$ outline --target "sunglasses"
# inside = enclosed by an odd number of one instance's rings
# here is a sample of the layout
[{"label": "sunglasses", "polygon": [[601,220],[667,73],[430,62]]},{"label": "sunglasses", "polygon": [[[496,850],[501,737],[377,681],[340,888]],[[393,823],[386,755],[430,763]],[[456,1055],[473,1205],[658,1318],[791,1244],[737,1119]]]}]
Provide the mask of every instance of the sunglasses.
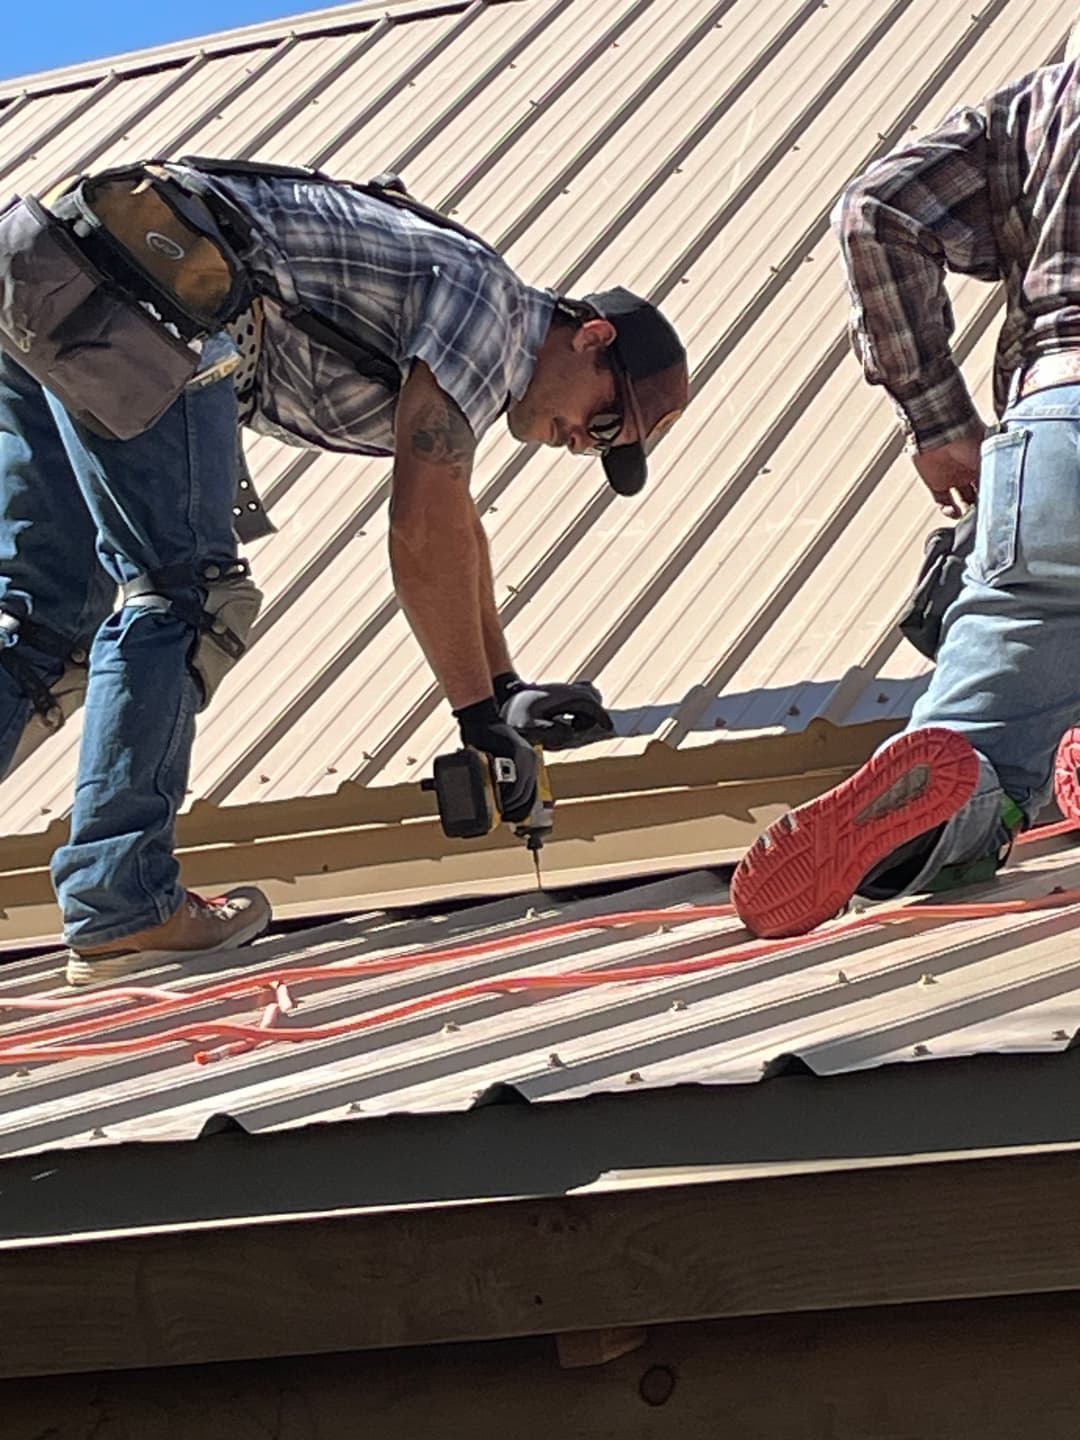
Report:
[{"label": "sunglasses", "polygon": [[607,411],[598,413],[591,417],[585,428],[592,442],[587,451],[581,452],[588,455],[603,456],[609,452],[623,428],[624,418],[621,413]]},{"label": "sunglasses", "polygon": [[609,349],[605,357],[608,366],[614,375],[616,388],[616,403],[619,408],[598,412],[591,417],[585,427],[592,443],[584,454],[603,457],[610,451],[623,428],[625,421],[625,392],[619,358]]}]

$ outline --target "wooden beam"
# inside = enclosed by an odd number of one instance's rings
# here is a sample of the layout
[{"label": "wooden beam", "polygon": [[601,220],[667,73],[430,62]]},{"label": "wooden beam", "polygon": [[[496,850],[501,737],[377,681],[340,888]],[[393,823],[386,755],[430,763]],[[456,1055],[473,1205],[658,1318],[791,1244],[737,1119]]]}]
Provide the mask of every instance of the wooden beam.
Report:
[{"label": "wooden beam", "polygon": [[45,1243],[8,1242],[0,1248],[0,1374],[6,1376],[189,1363],[652,1324],[679,1320],[1080,1289],[1080,1153],[1060,1152],[904,1163],[593,1192],[556,1198],[361,1213]]},{"label": "wooden beam", "polygon": [[725,1435],[755,1440],[913,1440],[1012,1440],[1032,1434],[1043,1440],[1074,1440],[1077,1426],[1071,1375],[1080,1343],[1080,1297],[1073,1295],[677,1325],[652,1329],[644,1346],[600,1369],[560,1370],[547,1338],[107,1374],[0,1382],[3,1435],[51,1440],[134,1437],[140,1440],[262,1440],[357,1440],[414,1440],[437,1433],[441,1440],[612,1440],[656,1440]]}]

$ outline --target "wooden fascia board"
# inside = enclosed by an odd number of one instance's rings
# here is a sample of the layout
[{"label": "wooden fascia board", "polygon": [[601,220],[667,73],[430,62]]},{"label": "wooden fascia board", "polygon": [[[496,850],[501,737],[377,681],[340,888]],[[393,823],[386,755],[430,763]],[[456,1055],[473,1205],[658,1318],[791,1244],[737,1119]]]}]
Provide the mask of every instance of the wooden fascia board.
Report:
[{"label": "wooden fascia board", "polygon": [[607,1327],[1080,1290],[1080,1155],[1069,1149],[943,1160],[927,1157],[901,1162],[581,1193],[565,1196],[280,1220],[0,1245],[0,1376],[11,1377],[455,1342]]}]

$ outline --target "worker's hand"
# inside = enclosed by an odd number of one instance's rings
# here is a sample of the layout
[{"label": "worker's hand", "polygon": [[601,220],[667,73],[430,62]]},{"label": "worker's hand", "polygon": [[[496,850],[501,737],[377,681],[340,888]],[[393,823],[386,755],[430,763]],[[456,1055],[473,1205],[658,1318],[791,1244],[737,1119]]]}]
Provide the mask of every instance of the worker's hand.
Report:
[{"label": "worker's hand", "polygon": [[550,751],[576,748],[610,738],[614,733],[614,723],[602,703],[600,692],[591,682],[557,683],[525,682],[514,675],[507,684],[507,677],[498,676],[495,683],[501,718],[532,742]]},{"label": "worker's hand", "polygon": [[512,727],[501,719],[494,698],[489,697],[454,712],[464,744],[494,757],[511,762],[507,769],[506,777],[497,782],[499,809],[504,819],[514,822],[526,819],[536,803],[539,766],[539,758],[533,746]]},{"label": "worker's hand", "polygon": [[979,482],[981,451],[981,439],[975,436],[956,440],[915,454],[911,457],[917,471],[943,513],[951,519],[959,519],[965,509],[976,504]]}]

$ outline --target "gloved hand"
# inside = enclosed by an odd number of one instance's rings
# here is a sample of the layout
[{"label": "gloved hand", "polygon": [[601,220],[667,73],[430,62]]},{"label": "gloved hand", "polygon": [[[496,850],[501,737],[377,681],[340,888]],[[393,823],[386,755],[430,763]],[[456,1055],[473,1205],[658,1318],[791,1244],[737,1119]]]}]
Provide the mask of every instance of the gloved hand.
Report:
[{"label": "gloved hand", "polygon": [[518,676],[508,673],[496,677],[494,682],[496,699],[502,720],[519,732],[529,741],[551,751],[575,748],[609,738],[614,734],[614,725],[609,714],[603,707],[599,690],[590,682],[556,683],[534,683],[521,680]]},{"label": "gloved hand", "polygon": [[458,722],[463,743],[489,755],[512,761],[513,774],[497,784],[499,808],[504,819],[514,822],[526,819],[536,803],[539,766],[539,758],[531,744],[501,718],[494,698],[488,698],[453,712]]}]

